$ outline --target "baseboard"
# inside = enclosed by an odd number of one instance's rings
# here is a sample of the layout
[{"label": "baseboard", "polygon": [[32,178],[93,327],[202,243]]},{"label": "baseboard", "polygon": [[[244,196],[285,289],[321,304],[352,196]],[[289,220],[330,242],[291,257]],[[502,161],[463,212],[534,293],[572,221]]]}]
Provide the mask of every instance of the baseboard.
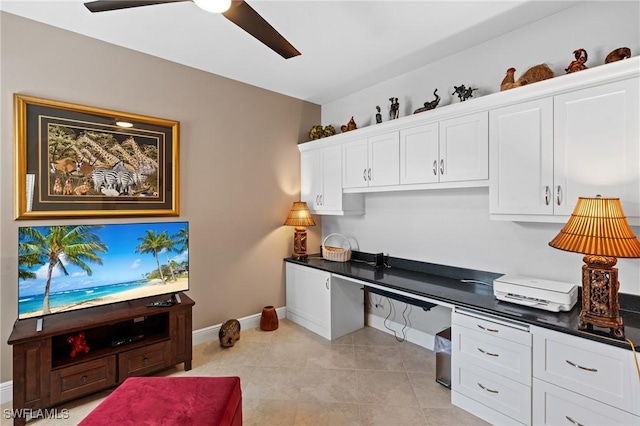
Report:
[{"label": "baseboard", "polygon": [[[222,323],[211,326],[194,331],[192,337],[192,344],[196,345],[212,341],[217,341],[219,338],[219,331],[222,325]],[[251,315],[237,319],[240,323],[241,330],[245,330],[257,327],[259,327],[260,323],[261,313]],[[281,307],[276,309],[277,314],[279,319],[282,319],[286,318],[286,307]]]},{"label": "baseboard", "polygon": [[13,393],[13,382],[11,381],[6,381],[8,382],[0,383],[0,404],[7,402],[12,401]]},{"label": "baseboard", "polygon": [[[196,345],[220,339],[219,338],[218,333],[223,323],[192,331],[192,345]],[[242,329],[246,330],[252,328],[259,327],[260,323],[261,313],[258,313],[238,319]],[[13,395],[13,381],[8,381],[0,384],[0,404],[12,401]],[[282,307],[275,309],[280,320],[286,318],[286,307]]]},{"label": "baseboard", "polygon": [[417,345],[433,351],[434,347],[434,342],[435,336],[429,334],[409,327],[404,328],[404,333],[402,332],[404,325],[391,321],[370,313],[368,313],[366,317],[366,325],[387,333],[393,335],[395,330],[395,334],[399,339],[406,335],[406,340]]}]

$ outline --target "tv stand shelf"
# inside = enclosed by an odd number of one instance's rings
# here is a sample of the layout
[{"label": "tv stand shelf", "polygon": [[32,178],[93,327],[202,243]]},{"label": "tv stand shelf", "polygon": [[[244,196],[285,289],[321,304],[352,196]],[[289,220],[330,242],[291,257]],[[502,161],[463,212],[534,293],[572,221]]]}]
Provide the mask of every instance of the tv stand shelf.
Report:
[{"label": "tv stand shelf", "polygon": [[[191,370],[192,350],[192,308],[195,302],[184,294],[180,294],[181,303],[163,307],[146,305],[161,299],[153,297],[46,316],[43,323],[43,331],[36,331],[37,318],[16,321],[8,342],[13,348],[13,405],[15,410],[35,410],[49,408],[63,402],[116,386],[128,377],[147,375],[184,362],[184,370]],[[67,338],[84,332],[89,351],[70,356],[70,345]],[[114,343],[135,336],[140,339],[113,346]],[[14,425],[25,424],[26,418],[15,418]]]}]

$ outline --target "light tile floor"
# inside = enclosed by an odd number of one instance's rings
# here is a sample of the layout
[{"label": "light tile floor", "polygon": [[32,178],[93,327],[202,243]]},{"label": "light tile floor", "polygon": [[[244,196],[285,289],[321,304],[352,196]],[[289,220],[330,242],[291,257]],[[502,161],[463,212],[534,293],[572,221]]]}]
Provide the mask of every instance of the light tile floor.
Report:
[{"label": "light tile floor", "polygon": [[[231,348],[221,348],[218,341],[201,344],[194,347],[192,371],[184,371],[182,365],[158,374],[177,376],[223,376],[232,375],[241,377],[244,425],[479,425],[487,425],[483,421],[450,404],[450,391],[435,381],[435,353],[408,342],[398,342],[392,335],[367,327],[330,342],[284,318],[276,331],[266,332],[256,328],[242,331],[240,340]],[[109,392],[103,392],[60,406],[69,410],[69,420],[44,419],[27,423],[39,426],[59,426],[74,425],[87,415]],[[3,417],[1,426],[12,424]],[[2,410],[10,408],[10,404],[2,404]]]}]

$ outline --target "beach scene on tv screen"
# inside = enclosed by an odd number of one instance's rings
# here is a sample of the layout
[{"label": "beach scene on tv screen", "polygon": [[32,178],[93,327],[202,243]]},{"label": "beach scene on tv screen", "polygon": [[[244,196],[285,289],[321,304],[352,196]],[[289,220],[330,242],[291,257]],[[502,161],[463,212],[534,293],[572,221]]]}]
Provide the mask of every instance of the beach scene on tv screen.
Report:
[{"label": "beach scene on tv screen", "polygon": [[185,291],[189,289],[188,222],[159,222],[135,224],[79,225],[20,227],[18,247],[19,278],[18,289],[18,318],[23,319],[147,297]]}]

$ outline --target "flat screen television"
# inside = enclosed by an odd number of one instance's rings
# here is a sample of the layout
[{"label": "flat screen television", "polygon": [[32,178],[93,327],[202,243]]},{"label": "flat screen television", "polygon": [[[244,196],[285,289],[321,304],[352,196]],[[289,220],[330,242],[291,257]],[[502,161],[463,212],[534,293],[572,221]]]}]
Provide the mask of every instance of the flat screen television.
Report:
[{"label": "flat screen television", "polygon": [[155,222],[94,225],[73,225],[20,227],[18,240],[18,319],[25,319],[159,295],[166,295],[189,290],[188,222]]}]

